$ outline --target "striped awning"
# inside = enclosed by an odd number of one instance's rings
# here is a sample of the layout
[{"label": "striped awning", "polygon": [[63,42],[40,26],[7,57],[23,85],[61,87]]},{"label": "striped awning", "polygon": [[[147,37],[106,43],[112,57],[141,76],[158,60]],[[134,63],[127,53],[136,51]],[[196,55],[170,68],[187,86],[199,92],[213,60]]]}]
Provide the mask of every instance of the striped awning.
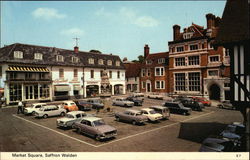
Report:
[{"label": "striped awning", "polygon": [[45,67],[37,67],[23,66],[9,66],[7,71],[20,71],[35,72],[50,72],[48,71],[50,70]]}]

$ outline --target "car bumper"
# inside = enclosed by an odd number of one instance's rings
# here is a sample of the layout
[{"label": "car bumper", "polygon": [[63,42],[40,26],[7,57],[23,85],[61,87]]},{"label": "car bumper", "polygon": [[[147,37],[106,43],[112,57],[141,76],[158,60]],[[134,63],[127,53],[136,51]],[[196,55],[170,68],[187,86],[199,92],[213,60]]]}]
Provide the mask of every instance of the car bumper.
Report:
[{"label": "car bumper", "polygon": [[102,135],[101,134],[100,139],[106,139],[114,137],[118,134],[116,133],[111,133],[113,134]]},{"label": "car bumper", "polygon": [[57,121],[56,123],[58,127],[66,127],[64,128],[68,127],[67,124],[63,123],[64,122],[59,122]]}]

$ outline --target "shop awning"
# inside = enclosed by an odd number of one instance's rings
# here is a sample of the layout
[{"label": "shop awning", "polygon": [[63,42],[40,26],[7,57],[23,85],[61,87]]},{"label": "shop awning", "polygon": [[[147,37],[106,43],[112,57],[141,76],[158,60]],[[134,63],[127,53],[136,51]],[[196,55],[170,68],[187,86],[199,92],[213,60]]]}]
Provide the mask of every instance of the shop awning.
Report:
[{"label": "shop awning", "polygon": [[77,91],[81,90],[81,86],[79,85],[74,85],[73,88],[73,90],[79,90]]},{"label": "shop awning", "polygon": [[7,71],[20,71],[35,72],[50,72],[48,71],[50,70],[45,67],[37,67],[23,66],[9,66]]},{"label": "shop awning", "polygon": [[66,85],[58,85],[54,86],[54,91],[59,92],[70,91],[71,90],[70,86]]}]

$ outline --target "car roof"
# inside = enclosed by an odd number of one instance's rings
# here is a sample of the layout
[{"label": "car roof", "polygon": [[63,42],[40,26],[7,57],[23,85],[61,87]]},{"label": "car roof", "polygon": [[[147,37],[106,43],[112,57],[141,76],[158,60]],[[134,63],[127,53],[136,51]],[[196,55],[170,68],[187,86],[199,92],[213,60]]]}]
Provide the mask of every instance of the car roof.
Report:
[{"label": "car roof", "polygon": [[85,117],[81,119],[84,120],[85,120],[93,122],[94,121],[98,120],[102,120],[102,118],[96,117]]},{"label": "car roof", "polygon": [[46,105],[46,103],[34,103],[31,105]]},{"label": "car roof", "polygon": [[63,103],[74,103],[74,101],[70,101],[72,100],[68,101],[63,101]]},{"label": "car roof", "polygon": [[128,109],[124,111],[128,111],[134,113],[139,113],[141,111],[132,109]]},{"label": "car roof", "polygon": [[71,111],[66,114],[69,114],[74,115],[79,114],[86,113],[83,111]]},{"label": "car roof", "polygon": [[150,108],[141,108],[141,110],[148,111],[154,110]]},{"label": "car roof", "polygon": [[45,105],[47,106],[43,106],[43,108],[54,108],[59,106],[56,105]]},{"label": "car roof", "polygon": [[152,107],[148,107],[151,108],[162,109],[166,109],[166,107],[160,106],[150,106]]}]

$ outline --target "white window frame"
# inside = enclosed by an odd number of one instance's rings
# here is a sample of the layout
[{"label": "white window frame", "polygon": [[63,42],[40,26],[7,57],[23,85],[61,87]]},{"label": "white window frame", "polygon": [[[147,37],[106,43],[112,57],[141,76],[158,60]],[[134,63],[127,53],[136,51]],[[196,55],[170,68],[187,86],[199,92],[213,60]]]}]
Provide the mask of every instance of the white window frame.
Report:
[{"label": "white window frame", "polygon": [[94,58],[89,58],[88,61],[89,64],[94,64]]},{"label": "white window frame", "polygon": [[120,66],[120,61],[116,61],[116,66]]},{"label": "white window frame", "polygon": [[[161,89],[165,89],[165,81],[163,80],[156,80],[155,83],[155,89]],[[158,81],[160,85],[159,88],[157,87],[157,83]]]},{"label": "white window frame", "polygon": [[[174,66],[177,67],[186,66],[186,57],[175,57],[174,60]],[[184,59],[184,65],[176,65],[177,63],[176,59]],[[180,62],[179,61],[179,63],[180,63]]]},{"label": "white window frame", "polygon": [[[146,82],[142,81],[141,84],[141,88],[144,89],[146,88]],[[145,87],[144,85],[145,83]]]},{"label": "white window frame", "polygon": [[[165,76],[165,68],[163,67],[155,67],[155,76]],[[157,75],[157,69],[161,70],[159,71],[159,75]]]},{"label": "white window frame", "polygon": [[104,60],[103,59],[99,59],[98,62],[99,65],[104,65]]},{"label": "white window frame", "polygon": [[14,58],[23,59],[23,52],[21,51],[14,51]]},{"label": "white window frame", "polygon": [[146,76],[146,69],[141,69],[141,76],[144,77]]},{"label": "white window frame", "polygon": [[78,63],[79,62],[79,58],[77,57],[72,56],[71,59],[72,63]]},{"label": "white window frame", "polygon": [[[208,61],[209,59],[209,63],[216,63],[220,62],[220,55],[210,55]],[[211,57],[218,57],[218,61],[211,61]]]},{"label": "white window frame", "polygon": [[165,63],[165,58],[159,58],[158,60],[158,64],[162,64]]},{"label": "white window frame", "polygon": [[107,61],[107,65],[112,66],[112,62],[113,61],[109,60]]},{"label": "white window frame", "polygon": [[[208,77],[219,77],[219,70],[217,69],[210,69],[206,71],[208,72],[207,73]],[[217,71],[218,73],[218,75],[211,75],[208,73],[212,71]]]},{"label": "white window frame", "polygon": [[38,60],[42,60],[43,58],[43,54],[39,53],[34,53],[34,59]]},{"label": "white window frame", "polygon": [[146,60],[146,64],[152,64],[152,60]]},{"label": "white window frame", "polygon": [[150,69],[147,69],[147,73],[146,73],[148,77],[152,74],[151,73]]},{"label": "white window frame", "polygon": [[[198,55],[192,55],[194,56],[189,56],[187,57],[188,61],[188,64],[187,62],[188,66],[199,66],[200,64],[200,56]],[[192,57],[198,57],[198,64],[194,64],[190,64],[190,59],[189,58]],[[194,63],[194,61],[192,61],[193,63]],[[195,62],[195,63],[196,63],[197,62]]]},{"label": "white window frame", "polygon": [[[183,46],[176,46],[176,51],[177,53],[184,52],[185,48],[185,46],[181,45]],[[178,51],[178,48],[183,48],[183,50],[182,51]]]},{"label": "white window frame", "polygon": [[193,32],[186,32],[188,33],[184,33],[183,36],[184,39],[188,39],[192,38],[193,34]]},{"label": "white window frame", "polygon": [[[186,85],[187,82],[186,77],[186,73],[184,72],[176,72],[178,73],[173,73],[174,77],[174,91],[181,92],[185,92],[186,91],[187,83]],[[177,90],[176,87],[177,87],[176,82],[176,74],[184,74],[184,85],[184,90]],[[179,87],[183,87],[182,85],[177,86]]]},{"label": "white window frame", "polygon": [[[189,51],[195,51],[199,50],[199,44],[197,43],[193,43],[195,44],[189,44],[189,48],[188,46]],[[195,49],[191,50],[191,46],[197,46],[197,49]]]},{"label": "white window frame", "polygon": [[61,55],[57,55],[56,57],[56,61],[59,62],[64,62],[64,57]]},{"label": "white window frame", "polygon": [[[193,71],[195,72],[188,72],[187,75],[188,77],[187,82],[188,84],[187,83],[188,91],[191,92],[200,92],[201,90],[201,72],[197,72]],[[189,74],[193,74],[191,73],[199,73],[199,85],[192,85],[194,86],[189,85],[190,81],[190,79]],[[190,90],[190,87],[199,87],[199,90],[195,90],[194,88],[194,90]]]}]

